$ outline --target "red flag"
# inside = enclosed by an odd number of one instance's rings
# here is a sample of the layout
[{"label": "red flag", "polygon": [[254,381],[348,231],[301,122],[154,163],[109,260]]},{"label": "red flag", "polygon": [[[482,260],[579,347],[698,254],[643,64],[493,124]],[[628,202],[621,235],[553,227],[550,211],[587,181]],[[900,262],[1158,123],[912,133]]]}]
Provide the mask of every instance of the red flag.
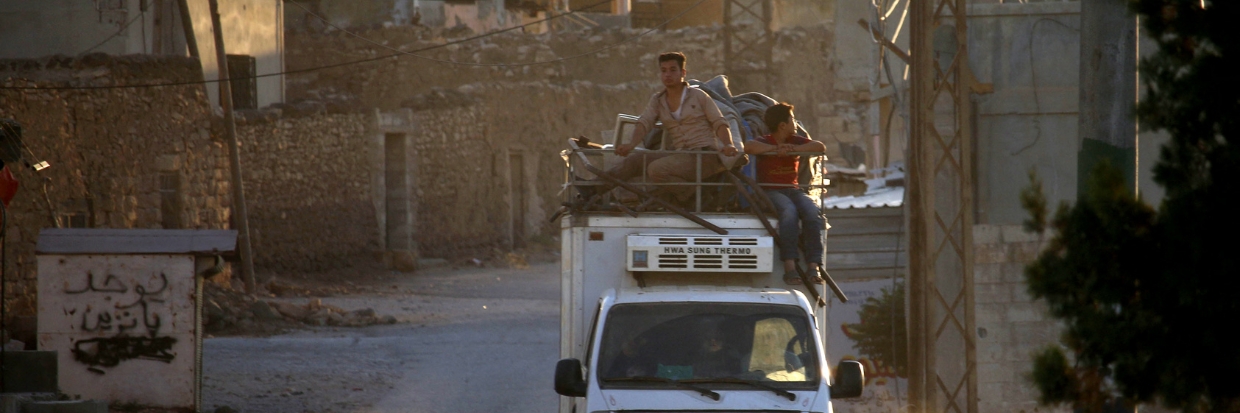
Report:
[{"label": "red flag", "polygon": [[14,197],[19,186],[19,183],[12,173],[8,165],[5,165],[0,171],[0,199],[6,208]]}]

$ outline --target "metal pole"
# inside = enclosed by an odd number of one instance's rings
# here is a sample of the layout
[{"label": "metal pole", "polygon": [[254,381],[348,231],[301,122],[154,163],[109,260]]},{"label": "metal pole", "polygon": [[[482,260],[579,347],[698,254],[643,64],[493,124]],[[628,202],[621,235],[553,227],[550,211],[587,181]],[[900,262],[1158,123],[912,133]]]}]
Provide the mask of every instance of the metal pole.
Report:
[{"label": "metal pole", "polygon": [[909,242],[908,317],[909,391],[908,401],[910,412],[931,412],[927,393],[928,371],[926,363],[928,357],[927,344],[925,304],[927,293],[926,276],[934,266],[928,261],[927,230],[928,218],[925,203],[930,197],[927,173],[923,156],[924,125],[928,123],[933,127],[933,109],[927,110],[926,96],[931,95],[929,87],[934,79],[933,65],[929,33],[932,28],[932,5],[924,1],[910,1],[910,50],[911,54],[910,71],[910,137],[908,167],[909,215],[908,226]]},{"label": "metal pole", "polygon": [[910,82],[909,235],[909,306],[910,412],[977,412],[977,376],[973,271],[973,194],[971,93],[984,88],[976,84],[968,65],[967,4],[966,0],[937,0],[910,2],[910,35],[911,75]]},{"label": "metal pole", "polygon": [[209,0],[209,5],[213,28],[220,82],[220,100],[225,115],[226,137],[230,158],[231,180],[233,191],[233,212],[238,231],[238,246],[240,250],[242,266],[242,277],[245,284],[246,292],[252,295],[256,292],[255,278],[250,235],[240,160],[239,149],[236,133],[236,126],[231,93],[231,82],[228,78],[228,67],[217,0]]},{"label": "metal pole", "polygon": [[[703,151],[696,154],[696,170],[695,201],[695,212],[700,213],[702,212],[702,193],[701,189],[702,177],[702,159]],[[687,93],[687,91],[682,91],[682,93]]]},{"label": "metal pole", "polygon": [[973,118],[971,94],[974,78],[969,65],[967,16],[968,4],[966,0],[954,0],[957,12],[953,14],[957,41],[957,64],[954,74],[954,101],[958,140],[959,168],[955,171],[958,181],[956,213],[958,218],[961,249],[959,254],[960,268],[958,275],[963,281],[960,293],[964,296],[964,327],[960,333],[965,345],[965,389],[965,412],[978,413],[978,380],[976,350],[977,344],[976,307],[975,303],[973,229],[975,221],[974,186],[975,178],[973,166],[974,152]]}]

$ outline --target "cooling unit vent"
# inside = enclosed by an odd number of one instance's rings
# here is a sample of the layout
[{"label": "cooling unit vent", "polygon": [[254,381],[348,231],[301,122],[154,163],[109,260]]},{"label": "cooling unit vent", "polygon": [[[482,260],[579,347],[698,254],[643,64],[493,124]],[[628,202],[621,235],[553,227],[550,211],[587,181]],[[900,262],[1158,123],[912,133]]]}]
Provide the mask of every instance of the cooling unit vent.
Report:
[{"label": "cooling unit vent", "polygon": [[631,271],[730,272],[761,272],[768,273],[772,270],[773,252],[773,238],[766,236],[684,236],[630,235],[627,239],[627,268]]}]

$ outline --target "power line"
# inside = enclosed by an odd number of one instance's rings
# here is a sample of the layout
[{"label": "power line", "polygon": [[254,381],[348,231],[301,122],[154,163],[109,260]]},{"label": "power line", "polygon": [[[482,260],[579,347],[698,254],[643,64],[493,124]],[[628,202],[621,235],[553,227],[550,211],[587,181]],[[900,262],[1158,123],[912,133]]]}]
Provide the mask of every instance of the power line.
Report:
[{"label": "power line", "polygon": [[[467,42],[538,24],[558,18],[577,13],[577,11],[570,12],[553,16],[510,28],[461,39],[407,52],[403,51],[381,56],[314,67],[250,76],[199,81],[189,81],[126,85],[92,86],[55,86],[51,87],[29,86],[0,86],[0,90],[88,90],[123,89],[196,85],[215,83],[225,81],[257,79],[284,75],[310,72],[365,63],[443,48],[448,46]],[[493,66],[524,66],[553,63],[593,55],[617,47],[629,41],[643,36],[666,25],[682,16],[705,1],[700,0],[678,14],[651,29],[608,46],[589,52],[548,61],[516,64],[489,64]],[[586,7],[590,7],[602,4],[611,0],[603,0],[597,3]],[[462,62],[442,61],[447,63],[466,64]]]},{"label": "power line", "polygon": [[[140,5],[140,13],[132,19],[122,25],[118,31],[86,50],[77,54],[77,56],[80,56],[90,52],[110,41],[126,31],[128,27],[138,20],[145,16],[146,2],[142,2]],[[145,37],[143,41],[145,45]]]},{"label": "power line", "polygon": [[[0,90],[6,89],[21,90],[78,90],[111,89],[180,86],[216,83],[225,81],[258,79],[283,75],[309,72],[370,62],[401,56],[400,53],[392,54],[314,67],[250,76],[234,78],[224,78],[211,80],[197,81],[171,82],[147,84],[100,86],[72,86],[50,87],[27,86],[21,87],[0,86]],[[492,36],[559,18],[576,12],[572,10],[568,13],[557,15],[522,25],[452,41],[416,50],[411,53],[433,50]],[[599,4],[611,0],[602,0]]]},{"label": "power line", "polygon": [[[327,19],[314,13],[297,3],[292,3],[309,14],[321,20],[326,24],[344,33],[376,46],[395,52],[400,55],[405,55],[429,61],[455,65],[491,67],[518,67],[554,63],[583,57],[609,50],[623,44],[644,36],[663,27],[682,16],[705,1],[700,0],[666,21],[639,34],[626,38],[621,41],[599,49],[584,53],[550,60],[519,63],[477,63],[438,59],[400,50],[364,37],[358,34],[351,32],[333,24]],[[587,9],[612,1],[605,0],[600,2],[583,7],[582,9]],[[570,12],[556,17],[574,13]]]}]

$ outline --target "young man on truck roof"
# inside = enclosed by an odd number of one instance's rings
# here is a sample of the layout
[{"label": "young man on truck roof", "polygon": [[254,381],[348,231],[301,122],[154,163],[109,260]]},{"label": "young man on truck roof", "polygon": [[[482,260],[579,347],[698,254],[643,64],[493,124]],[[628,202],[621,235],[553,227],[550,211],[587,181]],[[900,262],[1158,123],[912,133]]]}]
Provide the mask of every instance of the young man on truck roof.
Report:
[{"label": "young man on truck roof", "polygon": [[[650,183],[691,182],[696,180],[698,155],[683,153],[652,153],[641,156],[628,156],[654,127],[656,122],[662,122],[666,142],[670,136],[670,144],[664,147],[675,150],[719,151],[728,156],[735,156],[739,150],[733,145],[730,127],[711,97],[705,91],[689,86],[685,79],[687,72],[685,55],[679,52],[668,52],[658,56],[660,79],[665,89],[656,93],[650,98],[635,127],[629,143],[616,145],[615,153],[625,158],[622,163],[606,172],[619,179],[626,180],[640,176],[644,166]],[[702,177],[707,177],[724,170],[724,166],[717,155],[701,155]],[[693,192],[691,186],[665,187],[659,192],[670,193],[681,201]]]},{"label": "young man on truck roof", "polygon": [[821,263],[824,250],[820,234],[824,225],[818,208],[806,193],[798,185],[800,156],[787,154],[791,152],[826,152],[823,143],[795,135],[796,125],[792,104],[779,103],[767,109],[763,119],[771,134],[751,141],[745,145],[745,152],[752,155],[776,153],[772,155],[758,157],[756,168],[757,180],[762,187],[778,211],[779,220],[777,245],[785,268],[784,279],[788,284],[800,283],[795,267],[798,256],[798,239],[803,246],[811,280],[817,283],[825,282],[817,273]]}]

